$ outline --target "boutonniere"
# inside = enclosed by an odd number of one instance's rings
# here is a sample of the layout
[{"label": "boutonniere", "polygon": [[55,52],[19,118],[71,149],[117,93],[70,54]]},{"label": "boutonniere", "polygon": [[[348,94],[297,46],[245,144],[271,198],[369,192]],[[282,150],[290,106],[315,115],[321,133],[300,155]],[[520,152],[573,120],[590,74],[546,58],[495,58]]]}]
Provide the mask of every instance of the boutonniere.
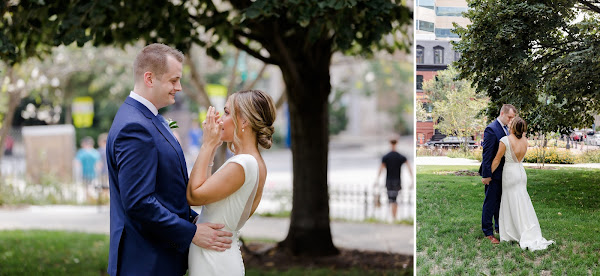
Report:
[{"label": "boutonniere", "polygon": [[176,121],[173,120],[169,118],[167,120],[168,124],[171,129],[179,128]]}]

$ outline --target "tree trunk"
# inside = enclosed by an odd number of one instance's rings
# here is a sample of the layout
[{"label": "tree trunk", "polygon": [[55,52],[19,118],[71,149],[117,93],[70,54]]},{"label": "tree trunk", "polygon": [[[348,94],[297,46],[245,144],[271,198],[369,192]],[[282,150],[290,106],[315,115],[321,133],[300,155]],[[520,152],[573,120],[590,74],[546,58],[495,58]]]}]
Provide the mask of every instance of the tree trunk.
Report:
[{"label": "tree trunk", "polygon": [[[331,57],[330,53],[323,56],[313,54],[280,66],[285,81],[290,114],[293,162],[293,207],[291,213],[290,227],[286,239],[280,242],[279,246],[288,250],[294,255],[315,256],[325,256],[339,254],[339,250],[333,245],[330,227],[328,187],[327,179],[329,134],[328,129],[328,96],[331,90],[329,68]],[[325,48],[325,54],[329,49]]]},{"label": "tree trunk", "polygon": [[[7,113],[5,115],[2,123],[2,127],[0,129],[0,165],[4,156],[4,147],[6,138],[10,132],[12,128],[12,123],[14,116],[15,111],[22,99],[20,91],[14,91],[9,93],[9,100]],[[0,171],[0,177],[1,175],[1,169]],[[12,82],[12,77],[11,80]]]}]

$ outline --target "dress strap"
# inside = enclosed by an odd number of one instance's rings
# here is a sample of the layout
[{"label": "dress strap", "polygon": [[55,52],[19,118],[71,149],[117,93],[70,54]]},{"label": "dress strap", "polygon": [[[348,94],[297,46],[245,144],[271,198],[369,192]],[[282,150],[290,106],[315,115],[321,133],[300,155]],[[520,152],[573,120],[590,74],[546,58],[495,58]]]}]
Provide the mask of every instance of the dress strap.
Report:
[{"label": "dress strap", "polygon": [[238,230],[242,228],[247,220],[249,219],[253,204],[257,191],[259,179],[259,175],[258,164],[257,160],[251,155],[245,154],[239,157],[239,160],[234,160],[238,163],[243,167],[245,171],[245,175],[246,179],[244,185],[248,184],[253,183],[253,188],[247,200],[243,211],[241,215],[237,226],[235,230]]}]

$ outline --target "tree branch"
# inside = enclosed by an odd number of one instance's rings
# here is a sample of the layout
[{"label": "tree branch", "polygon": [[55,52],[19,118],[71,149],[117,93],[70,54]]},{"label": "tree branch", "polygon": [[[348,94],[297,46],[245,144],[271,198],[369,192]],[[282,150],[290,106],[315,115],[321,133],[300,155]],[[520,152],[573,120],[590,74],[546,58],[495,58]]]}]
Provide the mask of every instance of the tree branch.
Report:
[{"label": "tree branch", "polygon": [[231,0],[229,1],[233,7],[241,11],[247,8],[251,5],[252,5],[252,1],[246,0]]},{"label": "tree branch", "polygon": [[237,67],[239,60],[240,51],[237,48],[234,57],[234,62],[233,67],[231,71],[230,79],[229,84],[227,90],[227,99],[233,92],[233,91],[235,83]]},{"label": "tree branch", "polygon": [[[592,1],[582,0],[578,0],[579,3],[586,7],[585,9],[595,12],[600,14],[600,6],[597,6],[592,3],[599,4],[600,4],[600,1]],[[580,8],[583,9],[585,8]]]},{"label": "tree branch", "polygon": [[182,84],[183,88],[182,92],[190,99],[200,106],[202,106],[206,108],[211,105],[210,102],[205,102],[205,99],[204,99],[200,96],[201,92],[199,93],[194,93],[191,91],[195,88],[195,84],[193,88],[187,85]]},{"label": "tree branch", "polygon": [[265,57],[255,50],[244,44],[236,38],[235,37],[232,41],[233,45],[239,49],[242,50],[256,58],[266,63],[275,65],[279,65],[279,62],[278,62],[274,59],[270,57]]},{"label": "tree branch", "polygon": [[185,90],[184,89],[184,93],[197,103],[206,107],[210,106],[211,104],[210,98],[209,98],[205,89],[205,84],[200,73],[199,72],[194,62],[191,57],[192,52],[190,48],[190,53],[185,56],[186,60],[190,67],[191,82],[194,87],[198,92],[194,94]]},{"label": "tree branch", "polygon": [[248,39],[258,41],[256,42],[262,43],[263,37],[254,33],[247,33],[239,29],[235,29],[237,30],[234,30],[234,35],[238,36],[242,36],[248,38]]},{"label": "tree branch", "polygon": [[249,90],[253,88],[255,86],[259,79],[261,79],[263,74],[266,69],[267,65],[267,63],[263,63],[263,65],[256,77],[252,82],[245,86],[243,90]]},{"label": "tree branch", "polygon": [[283,42],[279,30],[278,23],[273,24],[274,33],[274,38],[275,46],[282,57],[284,65],[286,65],[290,71],[295,83],[301,86],[302,82],[302,79],[298,71],[296,66],[294,66],[295,63],[290,55],[289,50]]}]

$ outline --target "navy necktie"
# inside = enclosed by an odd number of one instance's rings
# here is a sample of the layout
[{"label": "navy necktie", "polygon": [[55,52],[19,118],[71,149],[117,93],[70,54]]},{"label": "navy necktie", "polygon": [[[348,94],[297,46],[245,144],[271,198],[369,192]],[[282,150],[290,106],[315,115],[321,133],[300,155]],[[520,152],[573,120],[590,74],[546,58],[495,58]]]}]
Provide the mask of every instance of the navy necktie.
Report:
[{"label": "navy necktie", "polygon": [[508,135],[509,133],[508,132],[508,128],[505,124],[503,127],[505,131],[505,134]]},{"label": "navy necktie", "polygon": [[158,114],[156,115],[162,123],[165,128],[166,128],[173,138],[175,138],[175,140],[177,140],[173,133],[172,132],[167,121],[161,114]]}]

